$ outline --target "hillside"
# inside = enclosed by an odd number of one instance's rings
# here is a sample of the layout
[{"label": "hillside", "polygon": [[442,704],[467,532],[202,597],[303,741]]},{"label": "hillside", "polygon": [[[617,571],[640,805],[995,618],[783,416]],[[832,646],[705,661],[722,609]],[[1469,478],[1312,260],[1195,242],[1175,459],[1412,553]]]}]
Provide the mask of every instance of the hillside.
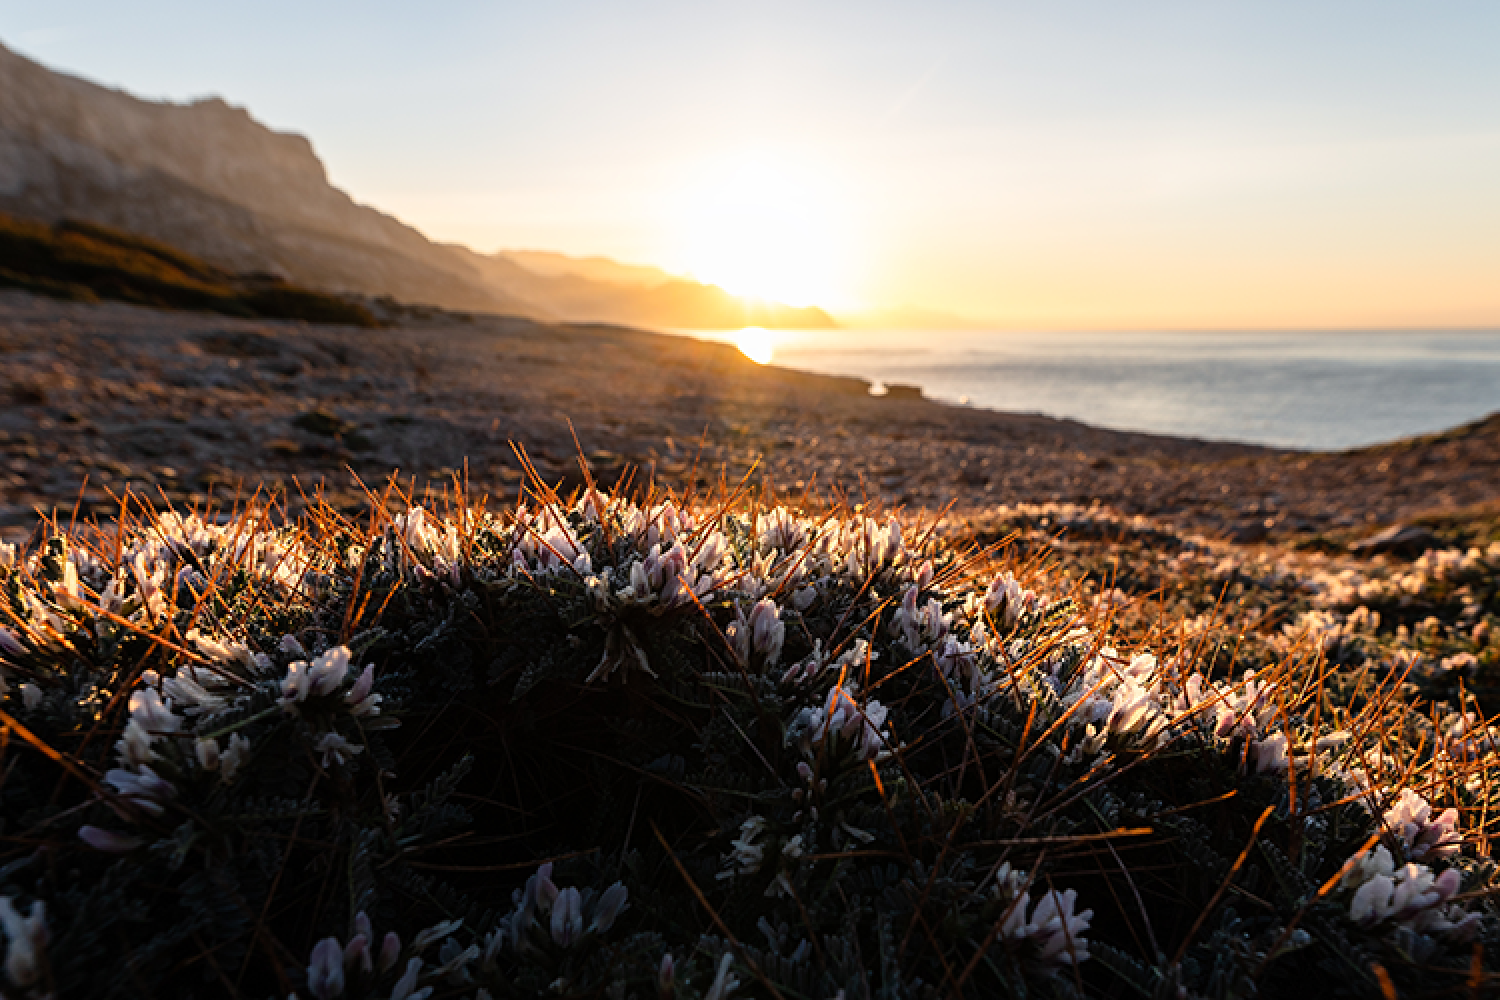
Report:
[{"label": "hillside", "polygon": [[828,326],[832,322],[822,310],[751,306],[715,287],[677,279],[655,284],[619,278],[624,271],[593,266],[528,268],[505,255],[486,256],[459,246],[436,244],[414,228],[355,200],[329,183],[325,169],[306,137],[269,130],[241,109],[216,98],[181,104],[147,101],[48,69],[0,46],[0,211],[52,224],[64,218],[84,220],[171,244],[230,272],[269,271],[301,285],[472,311],[522,314],[541,319],[622,322],[665,327],[734,328],[745,325]]},{"label": "hillside", "polygon": [[331,295],[302,288],[263,273],[232,275],[164,244],[89,223],[66,221],[49,226],[0,214],[0,286],[79,301],[115,299],[141,305],[214,312],[246,317],[291,319],[369,327],[377,325],[375,317],[363,306]]}]

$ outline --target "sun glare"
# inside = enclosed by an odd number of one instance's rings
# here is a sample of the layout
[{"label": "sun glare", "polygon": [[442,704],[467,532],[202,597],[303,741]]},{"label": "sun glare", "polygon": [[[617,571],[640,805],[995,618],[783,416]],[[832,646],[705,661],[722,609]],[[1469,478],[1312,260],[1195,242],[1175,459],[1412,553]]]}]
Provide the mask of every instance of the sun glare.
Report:
[{"label": "sun glare", "polygon": [[699,280],[720,286],[736,295],[796,305],[826,305],[844,298],[843,286],[852,243],[837,210],[838,194],[812,171],[793,167],[780,159],[759,155],[706,167],[698,184],[690,186],[681,208],[682,251],[686,268]]},{"label": "sun glare", "polygon": [[768,364],[773,360],[775,347],[774,336],[769,332],[759,327],[749,327],[739,332],[735,341],[737,348],[750,360],[760,365]]}]

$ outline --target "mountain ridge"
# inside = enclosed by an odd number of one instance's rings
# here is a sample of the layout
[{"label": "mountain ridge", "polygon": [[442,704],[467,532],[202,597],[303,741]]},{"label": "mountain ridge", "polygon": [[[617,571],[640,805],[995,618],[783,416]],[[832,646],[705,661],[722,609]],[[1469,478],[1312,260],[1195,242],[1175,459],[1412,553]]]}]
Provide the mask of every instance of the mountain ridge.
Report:
[{"label": "mountain ridge", "polygon": [[184,104],[144,99],[49,69],[0,45],[0,210],[50,224],[73,217],[169,243],[228,270],[272,272],[303,285],[471,311],[520,314],[546,320],[595,321],[684,328],[733,328],[746,325],[828,327],[834,322],[823,310],[744,302],[719,288],[665,275],[664,283],[600,279],[605,274],[631,274],[634,266],[585,260],[531,270],[508,254],[485,255],[458,245],[438,243],[390,214],[360,203],[333,185],[309,138],[273,130],[256,121],[249,111],[215,96]]}]

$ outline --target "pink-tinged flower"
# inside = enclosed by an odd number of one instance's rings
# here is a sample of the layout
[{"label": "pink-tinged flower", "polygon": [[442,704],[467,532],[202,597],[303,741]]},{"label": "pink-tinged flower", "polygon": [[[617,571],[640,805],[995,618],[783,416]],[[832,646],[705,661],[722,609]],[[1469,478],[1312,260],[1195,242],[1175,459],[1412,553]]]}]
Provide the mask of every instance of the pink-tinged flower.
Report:
[{"label": "pink-tinged flower", "polygon": [[321,696],[333,693],[344,682],[349,670],[351,651],[345,646],[340,645],[329,649],[314,660],[309,670],[309,680],[312,694]]},{"label": "pink-tinged flower", "polygon": [[313,948],[307,973],[308,989],[317,1000],[327,1000],[343,994],[345,984],[343,962],[343,950],[336,937],[328,937],[318,942]]},{"label": "pink-tinged flower", "polygon": [[991,583],[984,597],[985,609],[998,626],[1008,629],[1016,624],[1022,613],[1034,607],[1037,601],[1037,594],[1023,587],[1013,574],[1008,571],[996,577]]},{"label": "pink-tinged flower", "polygon": [[78,832],[80,839],[96,850],[108,853],[127,853],[141,846],[144,842],[140,837],[108,830],[90,825],[83,825]]},{"label": "pink-tinged flower", "polygon": [[665,953],[659,965],[657,980],[658,993],[660,1000],[671,1000],[675,992],[675,963],[671,953]]},{"label": "pink-tinged flower", "polygon": [[356,933],[345,947],[343,957],[345,968],[358,964],[366,975],[373,971],[373,963],[369,943],[369,939],[365,934]]},{"label": "pink-tinged flower", "polygon": [[1457,853],[1461,847],[1461,837],[1457,829],[1459,817],[1456,809],[1450,808],[1433,817],[1431,804],[1420,793],[1408,788],[1403,790],[1382,816],[1388,829],[1404,843],[1413,858],[1433,857],[1442,858]]},{"label": "pink-tinged flower", "polygon": [[112,769],[105,774],[103,782],[117,792],[121,798],[153,816],[162,815],[164,804],[176,796],[176,788],[168,781],[161,778],[149,767],[143,766],[136,772],[120,769]]},{"label": "pink-tinged flower", "polygon": [[593,932],[603,933],[609,930],[620,913],[627,908],[628,890],[622,883],[618,881],[604,891],[595,907],[590,928]]},{"label": "pink-tinged flower", "polygon": [[288,666],[287,673],[282,683],[282,695],[284,700],[289,703],[305,701],[311,689],[309,674],[309,665],[307,661],[300,660],[292,662]]},{"label": "pink-tinged flower", "polygon": [[784,642],[785,626],[780,620],[780,610],[774,602],[768,599],[761,599],[753,608],[749,619],[753,648],[764,657],[767,664],[772,665],[778,662]]},{"label": "pink-tinged flower", "polygon": [[0,651],[14,658],[19,658],[26,655],[26,648],[20,643],[19,638],[9,627],[0,626]]},{"label": "pink-tinged flower", "polygon": [[1061,893],[1054,890],[1047,892],[1037,904],[1031,918],[1031,937],[1040,943],[1039,958],[1044,962],[1060,964],[1076,964],[1089,958],[1088,943],[1083,935],[1089,928],[1093,914],[1092,909],[1075,914],[1076,890],[1069,889]]},{"label": "pink-tinged flower", "polygon": [[374,677],[373,672],[373,664],[367,664],[353,686],[345,696],[346,703],[352,705],[359,703],[370,695],[373,688]]},{"label": "pink-tinged flower", "polygon": [[581,895],[576,888],[571,887],[560,890],[552,909],[550,929],[553,941],[563,947],[570,947],[583,933],[583,923]]},{"label": "pink-tinged flower", "polygon": [[299,660],[288,665],[288,671],[282,685],[283,699],[289,703],[305,701],[309,696],[322,696],[335,692],[346,678],[349,668],[350,650],[344,646],[337,646],[322,653],[310,663]]},{"label": "pink-tinged flower", "polygon": [[399,957],[401,946],[399,935],[393,930],[384,935],[380,952],[377,962],[377,968],[382,974],[394,966]]},{"label": "pink-tinged flower", "polygon": [[549,862],[539,866],[537,873],[529,878],[525,888],[525,898],[534,904],[537,910],[544,914],[550,913],[559,895],[559,890],[551,878],[553,864]]}]

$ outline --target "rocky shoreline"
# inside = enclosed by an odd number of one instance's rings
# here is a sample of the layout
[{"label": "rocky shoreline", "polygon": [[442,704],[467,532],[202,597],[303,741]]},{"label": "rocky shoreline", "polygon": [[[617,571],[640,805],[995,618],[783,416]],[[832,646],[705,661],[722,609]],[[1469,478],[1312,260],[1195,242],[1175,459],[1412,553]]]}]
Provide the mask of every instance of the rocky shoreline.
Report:
[{"label": "rocky shoreline", "polygon": [[521,319],[406,309],[396,325],[376,330],[235,319],[114,304],[80,305],[6,291],[0,301],[0,535],[12,539],[30,534],[39,510],[108,518],[127,485],[176,505],[224,503],[262,483],[286,492],[292,508],[318,487],[337,504],[363,505],[360,481],[378,487],[394,469],[418,487],[466,475],[471,492],[509,498],[522,482],[521,464],[509,442],[519,442],[548,481],[577,481],[574,432],[597,477],[609,483],[629,473],[680,489],[745,478],[781,496],[841,494],[852,503],[972,512],[1022,502],[1097,504],[1245,544],[1327,538],[1346,544],[1411,518],[1480,508],[1500,497],[1500,414],[1443,433],[1344,452],[1318,453],[1110,431],[1067,420],[949,406],[921,399],[869,396],[865,382],[757,366],[726,345],[607,326],[545,325]]}]

